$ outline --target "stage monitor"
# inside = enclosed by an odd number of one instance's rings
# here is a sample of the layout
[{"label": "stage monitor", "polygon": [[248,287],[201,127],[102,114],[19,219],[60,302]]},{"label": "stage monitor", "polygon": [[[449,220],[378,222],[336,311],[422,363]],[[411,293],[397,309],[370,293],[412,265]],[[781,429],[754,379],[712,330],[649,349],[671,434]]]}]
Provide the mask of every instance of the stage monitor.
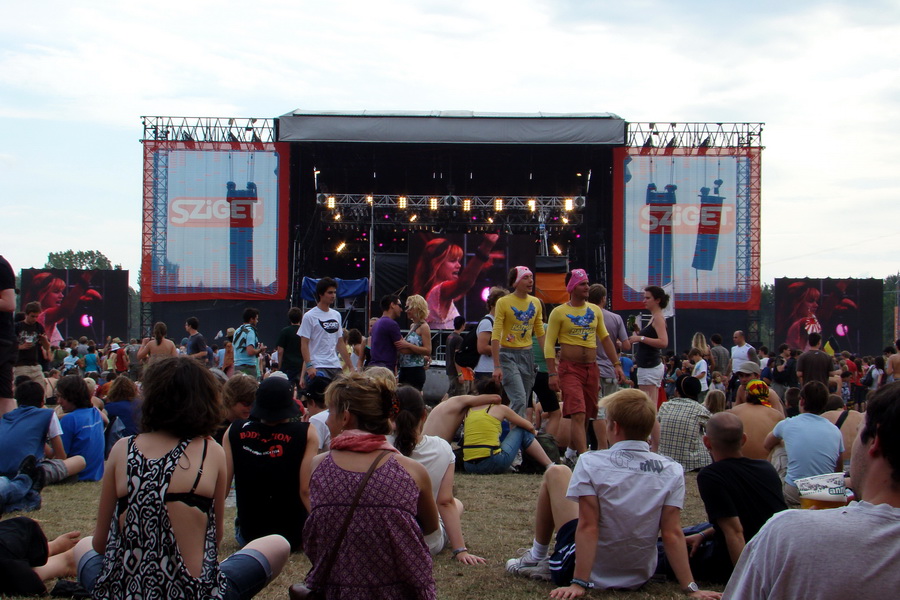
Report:
[{"label": "stage monitor", "polygon": [[427,299],[430,313],[427,321],[432,329],[453,329],[453,318],[461,314],[469,322],[477,321],[487,312],[485,306],[488,290],[493,286],[508,287],[508,271],[515,266],[527,266],[534,272],[536,249],[533,235],[479,234],[442,234],[422,233],[411,235],[408,267],[409,295],[418,294]]},{"label": "stage monitor", "polygon": [[880,353],[882,336],[883,279],[797,279],[783,278],[775,280],[775,345],[786,343],[794,349],[803,350],[808,348],[808,335],[813,332],[820,333],[824,342],[829,342],[834,350],[876,355]]},{"label": "stage monitor", "polygon": [[142,295],[144,301],[181,301],[211,299],[283,299],[287,294],[289,209],[287,166],[288,146],[284,144],[232,142],[144,141],[144,217]]},{"label": "stage monitor", "polygon": [[613,256],[613,307],[617,310],[642,308],[643,287],[650,285],[663,286],[671,284],[679,308],[713,308],[733,310],[758,310],[759,303],[759,148],[617,148],[614,155]]},{"label": "stage monitor", "polygon": [[22,269],[21,274],[21,311],[29,302],[36,301],[41,304],[41,313],[38,320],[44,326],[51,344],[58,345],[67,338],[77,338],[84,336],[95,341],[102,348],[107,336],[124,338],[128,336],[128,314],[129,310],[128,287],[128,270]]}]

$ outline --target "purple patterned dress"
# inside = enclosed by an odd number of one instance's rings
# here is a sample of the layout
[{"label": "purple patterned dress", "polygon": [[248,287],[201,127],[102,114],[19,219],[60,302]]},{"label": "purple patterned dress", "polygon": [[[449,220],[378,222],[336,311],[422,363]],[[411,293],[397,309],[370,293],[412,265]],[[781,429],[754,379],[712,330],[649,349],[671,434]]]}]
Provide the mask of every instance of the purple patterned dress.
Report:
[{"label": "purple patterned dress", "polygon": [[431,557],[416,519],[419,490],[414,480],[393,456],[375,470],[366,486],[326,582],[319,581],[323,568],[364,473],[344,470],[337,465],[329,454],[312,473],[310,491],[312,509],[303,531],[303,548],[313,565],[306,582],[309,587],[316,589],[324,588],[327,597],[345,600],[368,599],[401,600],[416,599],[431,600],[436,598]]}]

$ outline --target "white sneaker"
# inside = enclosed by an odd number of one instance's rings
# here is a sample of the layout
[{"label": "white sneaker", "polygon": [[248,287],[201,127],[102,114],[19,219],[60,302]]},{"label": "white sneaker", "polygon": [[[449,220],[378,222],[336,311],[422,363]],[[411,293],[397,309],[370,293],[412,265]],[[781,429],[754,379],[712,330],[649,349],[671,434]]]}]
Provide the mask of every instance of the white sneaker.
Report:
[{"label": "white sneaker", "polygon": [[520,557],[509,559],[506,564],[506,570],[512,574],[546,581],[550,581],[549,557],[539,560],[534,560],[532,556],[529,548],[519,549]]}]

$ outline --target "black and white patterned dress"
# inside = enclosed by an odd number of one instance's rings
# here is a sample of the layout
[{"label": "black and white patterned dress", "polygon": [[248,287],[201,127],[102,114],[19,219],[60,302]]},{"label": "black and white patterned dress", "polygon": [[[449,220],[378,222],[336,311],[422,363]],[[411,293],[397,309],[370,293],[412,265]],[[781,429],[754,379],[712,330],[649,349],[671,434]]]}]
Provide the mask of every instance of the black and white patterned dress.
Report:
[{"label": "black and white patterned dress", "polygon": [[[126,505],[122,499],[112,521],[107,543],[102,572],[93,591],[93,599],[119,599],[126,598],[151,599],[186,598],[197,599],[218,599],[223,598],[226,582],[217,562],[215,508],[211,502],[206,512],[208,522],[206,532],[202,570],[199,578],[193,577],[187,569],[176,539],[164,500],[174,471],[191,440],[183,440],[167,454],[157,459],[148,459],[136,448],[134,436],[129,439],[126,463],[127,487]],[[125,510],[124,525],[120,527],[119,516]]]}]

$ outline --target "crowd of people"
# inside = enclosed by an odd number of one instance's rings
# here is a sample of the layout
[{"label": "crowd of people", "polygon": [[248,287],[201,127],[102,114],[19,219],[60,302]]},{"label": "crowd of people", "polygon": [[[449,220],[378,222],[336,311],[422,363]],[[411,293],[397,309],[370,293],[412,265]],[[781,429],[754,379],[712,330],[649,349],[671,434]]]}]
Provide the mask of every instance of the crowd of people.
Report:
[{"label": "crowd of people", "polygon": [[[152,596],[252,598],[280,573],[292,552],[304,552],[313,566],[305,580],[288,590],[292,598],[312,589],[332,598],[436,598],[431,558],[441,552],[474,569],[486,561],[465,546],[463,501],[453,495],[455,472],[484,475],[517,471],[541,473],[531,545],[505,563],[509,574],[554,582],[551,598],[578,598],[593,589],[638,589],[652,579],[670,579],[692,598],[729,598],[882,596],[899,582],[888,565],[897,555],[893,535],[900,522],[900,383],[892,383],[900,358],[893,350],[875,358],[826,353],[816,332],[808,334],[806,349],[753,347],[738,330],[728,350],[719,334],[695,334],[688,350],[671,353],[664,310],[670,297],[658,286],[644,288],[645,318],[634,324],[605,309],[606,290],[578,268],[565,275],[568,301],[548,311],[534,293],[534,275],[526,266],[511,269],[506,287],[489,290],[485,313],[468,332],[459,314],[445,347],[447,394],[430,409],[421,395],[434,350],[429,325],[430,301],[420,295],[384,297],[367,333],[345,331],[335,303],[338,283],[326,277],[317,281],[315,308],[292,308],[271,353],[257,333],[260,311],[249,307],[216,347],[207,343],[196,317],[187,318],[182,343],[172,341],[163,322],[144,340],[59,340],[53,343],[38,319],[40,303],[26,303],[19,318],[0,257],[0,337],[12,343],[0,359],[0,508],[5,513],[40,509],[42,487],[75,480],[103,482],[93,536],[70,532],[48,542],[37,522],[22,516],[0,521],[0,568],[17,574],[8,593],[41,593],[44,580],[70,576],[93,598]],[[857,501],[835,510],[801,511],[798,481],[810,476],[844,472]],[[853,577],[826,582],[808,565],[839,546],[862,558]],[[709,521],[683,525],[686,471],[693,471]],[[233,532],[239,551],[219,561],[228,496],[237,505]],[[725,587],[724,594],[699,589],[697,580]],[[404,336],[397,320],[405,310],[412,324]],[[874,546],[857,541],[862,530]]]}]

